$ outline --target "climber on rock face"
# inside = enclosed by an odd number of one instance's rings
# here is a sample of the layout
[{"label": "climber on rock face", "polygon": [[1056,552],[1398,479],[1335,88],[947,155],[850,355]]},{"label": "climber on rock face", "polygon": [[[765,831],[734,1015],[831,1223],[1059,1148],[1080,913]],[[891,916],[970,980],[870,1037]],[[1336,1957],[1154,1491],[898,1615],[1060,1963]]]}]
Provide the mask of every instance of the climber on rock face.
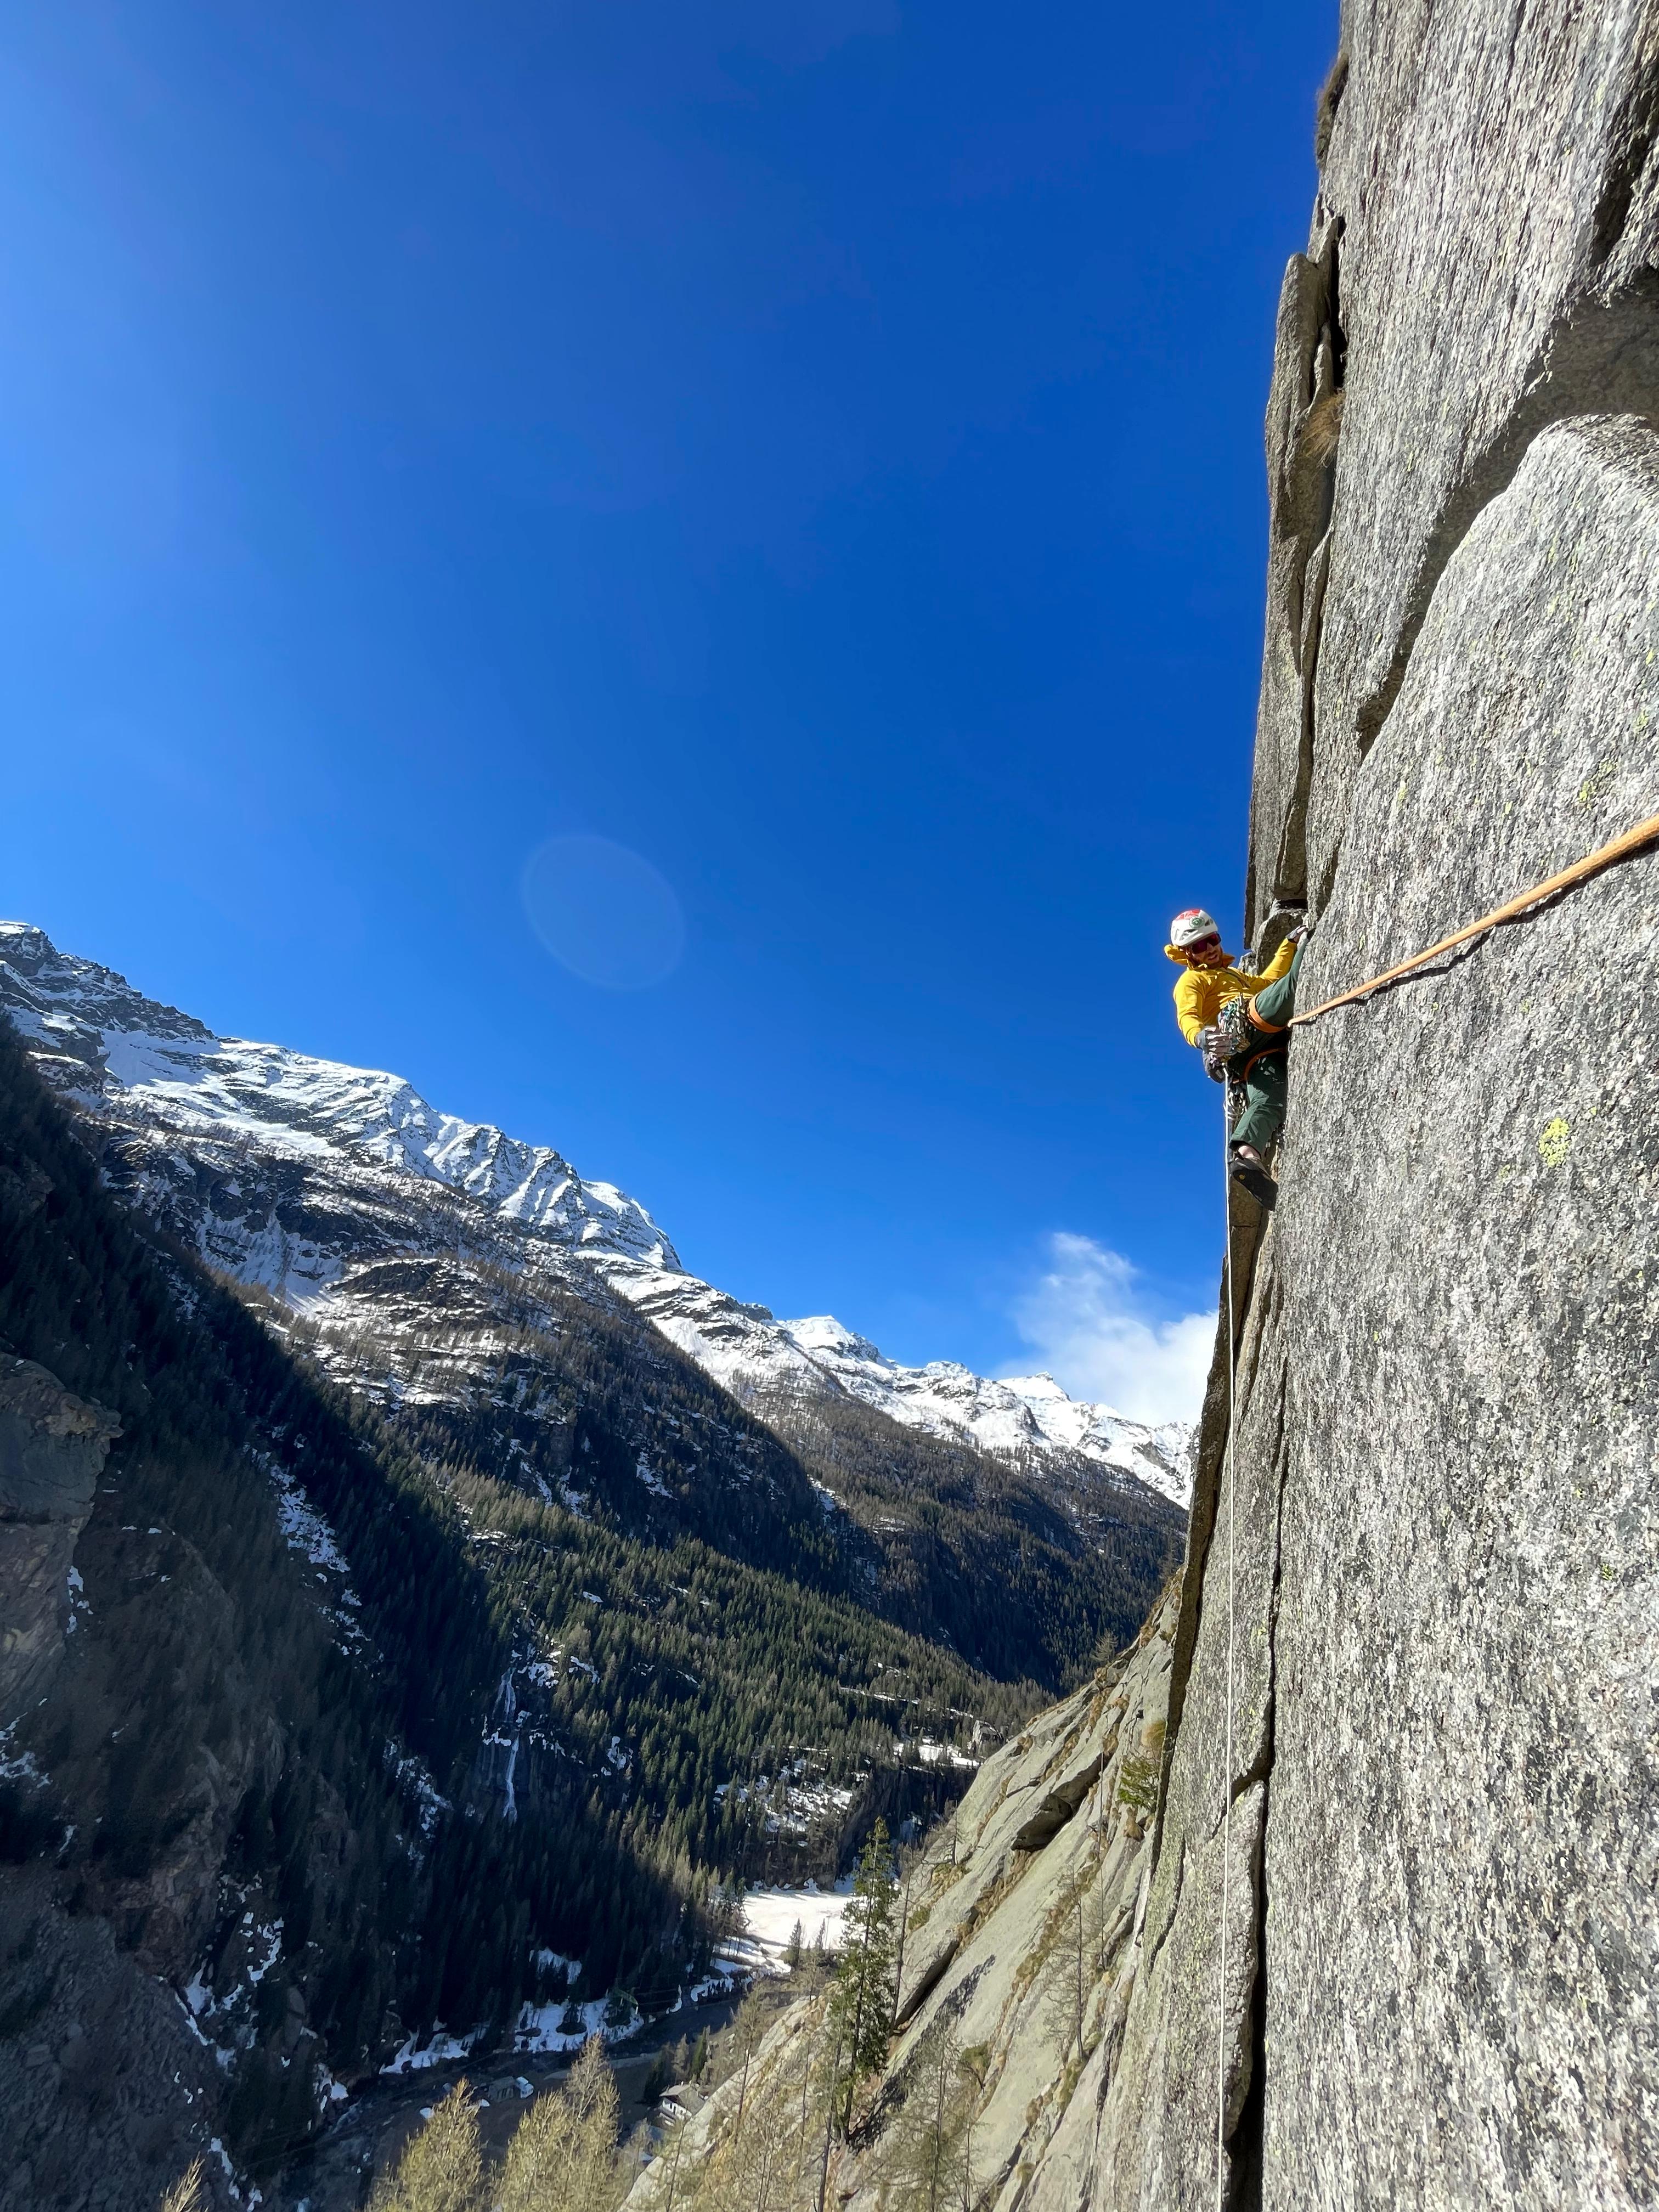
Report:
[{"label": "climber on rock face", "polygon": [[1287,1081],[1288,1025],[1295,1010],[1295,990],[1304,927],[1293,928],[1261,974],[1249,972],[1235,964],[1224,951],[1218,926],[1206,911],[1192,908],[1175,916],[1165,954],[1184,969],[1174,988],[1176,1018],[1184,1036],[1202,1051],[1206,1072],[1243,1097],[1228,1141],[1229,1173],[1266,1207],[1273,1206],[1278,1192],[1265,1158],[1284,1121]]}]

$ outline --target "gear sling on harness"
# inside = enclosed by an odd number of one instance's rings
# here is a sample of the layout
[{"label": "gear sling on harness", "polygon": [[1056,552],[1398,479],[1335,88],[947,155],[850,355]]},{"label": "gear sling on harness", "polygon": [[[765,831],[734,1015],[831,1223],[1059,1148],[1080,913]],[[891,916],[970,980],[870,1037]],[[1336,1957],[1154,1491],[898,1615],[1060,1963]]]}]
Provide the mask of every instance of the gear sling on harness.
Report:
[{"label": "gear sling on harness", "polygon": [[[1224,2203],[1226,2172],[1226,2016],[1229,1946],[1231,1823],[1232,1786],[1236,1622],[1235,1549],[1236,1310],[1230,1182],[1225,1184],[1227,1226],[1224,1283],[1228,1336],[1228,1393],[1225,1474],[1227,1504],[1225,1707],[1222,1814],[1222,1887],[1218,2005],[1217,2074],[1216,2203],[1218,2212]],[[1430,962],[1659,841],[1659,816],[1654,816],[1577,862],[1424,951],[1344,993],[1292,1017],[1285,1030],[1308,1024],[1343,1006],[1361,1001],[1375,991],[1425,966]],[[1224,1115],[1224,1134],[1231,1131],[1231,1116]]]}]

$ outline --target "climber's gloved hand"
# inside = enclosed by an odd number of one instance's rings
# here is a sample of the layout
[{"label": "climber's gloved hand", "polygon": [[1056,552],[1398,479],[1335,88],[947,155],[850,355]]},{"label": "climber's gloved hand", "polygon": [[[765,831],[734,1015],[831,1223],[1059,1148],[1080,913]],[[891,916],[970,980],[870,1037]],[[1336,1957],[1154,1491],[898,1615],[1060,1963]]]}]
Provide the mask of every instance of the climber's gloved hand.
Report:
[{"label": "climber's gloved hand", "polygon": [[1284,941],[1292,945],[1300,945],[1310,934],[1310,924],[1304,921],[1297,924],[1286,933]]},{"label": "climber's gloved hand", "polygon": [[1226,1064],[1232,1049],[1231,1042],[1218,1026],[1212,1025],[1200,1030],[1196,1042],[1202,1054],[1206,1073],[1216,1082],[1226,1081]]}]

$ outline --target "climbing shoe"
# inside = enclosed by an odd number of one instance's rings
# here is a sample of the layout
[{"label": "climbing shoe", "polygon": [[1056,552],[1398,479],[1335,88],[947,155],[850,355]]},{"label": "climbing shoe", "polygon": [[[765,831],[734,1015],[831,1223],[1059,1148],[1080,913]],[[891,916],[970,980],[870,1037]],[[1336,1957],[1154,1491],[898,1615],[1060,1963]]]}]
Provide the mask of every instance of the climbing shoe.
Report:
[{"label": "climbing shoe", "polygon": [[1229,1170],[1231,1176],[1266,1210],[1271,1211],[1277,1204],[1278,1185],[1252,1147],[1242,1147],[1234,1151],[1230,1157]]}]

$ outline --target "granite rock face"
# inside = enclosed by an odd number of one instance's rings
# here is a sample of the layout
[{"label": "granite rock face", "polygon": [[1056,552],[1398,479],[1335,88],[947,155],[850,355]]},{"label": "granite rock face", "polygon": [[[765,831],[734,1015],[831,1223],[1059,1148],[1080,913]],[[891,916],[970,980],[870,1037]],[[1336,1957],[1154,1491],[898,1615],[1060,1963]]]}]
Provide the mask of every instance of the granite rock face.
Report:
[{"label": "granite rock face", "polygon": [[814,2203],[822,2176],[827,2203],[864,2212],[927,2200],[906,2196],[901,2147],[939,2039],[973,2066],[972,2133],[947,2203],[957,2203],[965,2181],[975,2206],[1055,2208],[1073,2203],[1096,2158],[1094,2108],[1132,1999],[1150,1856],[1151,1814],[1165,1729],[1180,1589],[1172,1584],[1130,1651],[988,1760],[948,1824],[936,1831],[911,1881],[893,2051],[868,2116],[821,2166],[817,2124],[810,2130],[811,2156],[785,2130],[769,2197],[744,2196],[738,2100],[749,2113],[807,2112],[801,2075],[823,2059],[822,2001],[795,2007],[761,2046],[750,2081],[731,2078],[690,2122],[677,2167],[665,2156],[645,2172],[628,2201],[634,2212],[665,2212],[671,2200],[730,2205],[760,2200],[781,2212]]},{"label": "granite rock face", "polygon": [[[1309,250],[1287,270],[1267,428],[1273,533],[1251,868],[1255,921],[1271,896],[1300,897],[1306,867],[1320,902],[1329,896],[1359,767],[1398,695],[1418,632],[1446,563],[1475,518],[1513,477],[1534,439],[1551,422],[1593,413],[1650,411],[1659,401],[1659,21],[1648,0],[1616,0],[1591,9],[1562,0],[1517,9],[1500,0],[1434,9],[1424,0],[1346,0],[1340,38],[1348,64],[1335,110]],[[1333,378],[1343,397],[1330,515],[1310,495],[1310,457],[1296,450],[1322,388]],[[1305,684],[1288,687],[1274,672],[1294,656]],[[1303,690],[1317,694],[1304,727]],[[1319,580],[1304,598],[1301,569]]]},{"label": "granite rock face", "polygon": [[[1659,1780],[1654,1757],[1659,1518],[1653,1492],[1659,1398],[1659,1127],[1653,1114],[1659,856],[1613,872],[1364,1008],[1335,1013],[1297,1041],[1297,1109],[1246,1429],[1252,1491],[1279,1492],[1273,1751],[1267,1845],[1264,2193],[1277,2203],[1639,2204],[1659,2197],[1659,2052],[1650,1996],[1658,1975]],[[1437,586],[1398,699],[1356,784],[1347,840],[1307,985],[1315,993],[1388,963],[1659,810],[1650,719],[1659,712],[1659,434],[1623,418],[1559,424],[1535,439],[1509,487],[1476,518]]]},{"label": "granite rock face", "polygon": [[75,1624],[70,1577],[76,1540],[90,1512],[97,1477],[120,1425],[107,1411],[70,1395],[45,1368],[27,1360],[0,1358],[0,1729],[5,1729],[43,1692]]},{"label": "granite rock face", "polygon": [[[1659,1508],[1659,1133],[1650,1095],[1659,1034],[1659,856],[1650,851],[1395,988],[1297,1034],[1277,1215],[1234,1221],[1240,1323],[1231,1476],[1225,1389],[1212,1387],[1176,1655],[1169,1760],[1136,1988],[1079,2207],[1203,2204],[1226,2201],[1272,2207],[1632,2206],[1659,2202],[1659,2029],[1656,2028]],[[1343,82],[1309,251],[1287,272],[1267,431],[1273,538],[1248,892],[1256,930],[1277,901],[1305,901],[1316,922],[1300,994],[1304,1009],[1409,955],[1659,811],[1659,315],[1652,270],[1659,10],[1566,6],[1346,9]],[[1231,1801],[1230,1972],[1219,1996],[1218,1826]]]}]

